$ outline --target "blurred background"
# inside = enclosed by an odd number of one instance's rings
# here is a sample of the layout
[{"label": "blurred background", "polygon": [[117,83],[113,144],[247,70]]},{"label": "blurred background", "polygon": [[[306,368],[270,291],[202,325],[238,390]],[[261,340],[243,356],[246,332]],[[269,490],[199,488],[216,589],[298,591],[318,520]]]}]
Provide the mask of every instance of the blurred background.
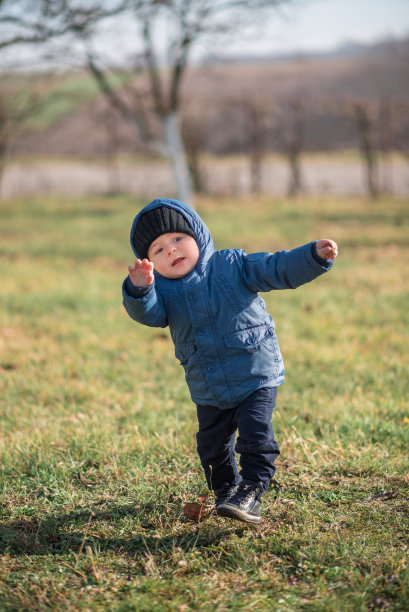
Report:
[{"label": "blurred background", "polygon": [[0,195],[5,198],[39,194],[85,195],[129,192],[143,196],[174,195],[191,202],[195,193],[222,195],[329,193],[343,195],[409,195],[409,2],[400,0],[193,0],[0,0]]}]

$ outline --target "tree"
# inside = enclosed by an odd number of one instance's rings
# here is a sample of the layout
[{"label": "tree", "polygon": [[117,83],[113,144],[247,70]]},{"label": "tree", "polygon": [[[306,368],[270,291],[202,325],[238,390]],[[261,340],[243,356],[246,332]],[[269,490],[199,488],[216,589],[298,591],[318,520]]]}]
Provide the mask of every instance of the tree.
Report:
[{"label": "tree", "polygon": [[[182,84],[193,49],[203,42],[214,41],[241,31],[249,25],[249,19],[254,22],[256,15],[259,19],[262,11],[269,10],[292,0],[129,0],[129,7],[132,11],[139,26],[142,43],[142,67],[149,80],[152,106],[156,117],[161,123],[165,147],[171,161],[178,196],[185,201],[192,201],[192,188],[189,161],[182,135],[181,112]],[[89,66],[105,93],[118,108],[123,106],[109,84],[104,71],[93,53],[88,48],[87,57]],[[166,70],[160,68],[159,55],[157,47],[158,39],[154,34],[156,29],[165,23],[169,25],[166,49]],[[131,114],[146,140],[150,140],[150,132],[140,114],[141,107],[139,103]],[[128,108],[123,108],[123,114],[129,116]]]},{"label": "tree", "polygon": [[377,150],[375,139],[375,135],[379,113],[377,104],[359,100],[355,100],[350,103],[349,107],[351,116],[356,126],[359,138],[360,149],[366,172],[366,183],[369,196],[374,199],[378,197],[379,193],[379,184]]},{"label": "tree", "polygon": [[185,104],[182,113],[183,118],[182,123],[182,137],[186,152],[189,170],[193,185],[194,193],[204,193],[206,189],[205,179],[202,167],[201,158],[201,153],[203,152],[206,133],[207,123],[206,111],[202,108],[199,109],[191,100],[189,104]]},{"label": "tree", "polygon": [[1,190],[3,174],[6,166],[8,153],[10,144],[18,134],[20,130],[24,129],[24,124],[31,118],[35,117],[37,113],[42,111],[42,103],[41,98],[35,89],[27,95],[27,93],[6,85],[0,95],[0,192]]},{"label": "tree", "polygon": [[[152,108],[161,125],[164,145],[171,160],[178,196],[183,200],[191,201],[191,185],[186,153],[182,137],[180,116],[182,92],[182,83],[194,49],[201,44],[216,44],[227,37],[238,34],[266,19],[267,13],[279,6],[291,4],[292,0],[108,0],[98,2],[87,0],[13,0],[4,0],[0,8],[3,14],[0,18],[0,25],[11,22],[18,31],[14,37],[0,37],[0,45],[7,46],[18,43],[37,43],[53,38],[74,34],[83,42],[88,66],[107,98],[140,132],[147,141],[152,142],[151,132],[146,123],[139,96],[135,97],[131,107],[111,86],[100,52],[96,52],[94,44],[100,33],[98,27],[102,20],[118,18],[126,19],[136,24],[139,30],[135,51],[139,59],[136,65],[136,73],[140,76],[142,70],[148,77]],[[165,41],[166,69],[161,66],[160,43]],[[9,5],[8,14],[4,14],[2,5]]]},{"label": "tree", "polygon": [[303,185],[301,169],[301,157],[304,147],[305,119],[306,112],[305,103],[300,94],[287,99],[283,100],[277,105],[276,114],[276,122],[275,129],[277,141],[288,160],[290,171],[288,189],[287,193],[290,198],[301,193],[303,189]]},{"label": "tree", "polygon": [[250,166],[251,193],[260,194],[262,190],[262,164],[266,149],[266,130],[268,123],[267,110],[269,101],[259,96],[254,98],[254,96],[243,100],[241,104],[244,116],[244,134],[245,146],[249,156]]}]

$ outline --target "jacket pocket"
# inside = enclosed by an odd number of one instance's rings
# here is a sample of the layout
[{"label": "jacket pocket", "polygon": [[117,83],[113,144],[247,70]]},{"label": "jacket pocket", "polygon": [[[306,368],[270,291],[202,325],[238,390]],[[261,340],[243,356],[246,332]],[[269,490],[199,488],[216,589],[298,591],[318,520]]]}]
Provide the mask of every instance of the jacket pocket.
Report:
[{"label": "jacket pocket", "polygon": [[273,327],[265,324],[225,335],[223,338],[225,344],[228,349],[233,349],[244,350],[250,353],[256,352],[259,348],[261,344],[270,338],[275,338],[275,333]]},{"label": "jacket pocket", "polygon": [[265,384],[272,380],[279,379],[283,372],[283,364],[273,325],[264,324],[227,334],[223,338],[225,349],[225,365],[227,377],[230,383],[238,388],[243,389],[254,387],[254,381],[258,380],[259,384]]},{"label": "jacket pocket", "polygon": [[185,365],[196,350],[194,343],[187,343],[183,344],[175,344],[175,354],[176,358],[180,361],[181,365]]}]

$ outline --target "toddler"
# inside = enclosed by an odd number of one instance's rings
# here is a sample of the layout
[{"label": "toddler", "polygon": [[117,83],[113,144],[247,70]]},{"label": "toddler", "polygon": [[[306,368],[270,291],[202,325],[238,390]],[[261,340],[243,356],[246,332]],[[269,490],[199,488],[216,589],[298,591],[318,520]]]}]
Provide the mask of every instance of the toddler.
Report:
[{"label": "toddler", "polygon": [[[173,199],[161,198],[150,203],[135,217],[131,231],[131,245],[137,259],[128,269],[128,275],[123,284],[123,300],[126,311],[135,320],[148,326],[161,327],[169,326],[177,357],[183,366],[192,401],[196,404],[198,421],[197,448],[209,488],[215,492],[217,514],[250,523],[259,523],[262,498],[275,472],[274,462],[279,454],[271,423],[278,388],[284,381],[284,367],[275,332],[274,321],[266,311],[264,302],[257,292],[278,289],[292,289],[312,280],[330,269],[337,254],[337,243],[327,239],[315,241],[289,251],[247,254],[241,249],[215,250],[209,230],[195,211],[186,204]],[[235,452],[240,455],[240,475],[236,463]]]}]

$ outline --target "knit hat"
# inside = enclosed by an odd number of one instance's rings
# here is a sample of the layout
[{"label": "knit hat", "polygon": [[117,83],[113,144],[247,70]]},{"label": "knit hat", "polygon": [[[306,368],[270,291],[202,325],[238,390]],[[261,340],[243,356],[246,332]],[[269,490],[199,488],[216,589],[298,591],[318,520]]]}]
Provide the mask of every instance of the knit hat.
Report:
[{"label": "knit hat", "polygon": [[159,236],[166,233],[184,233],[195,238],[194,232],[182,214],[172,208],[162,206],[153,209],[143,214],[139,219],[132,237],[132,242],[137,252],[141,258],[147,257],[149,248],[153,241]]}]

